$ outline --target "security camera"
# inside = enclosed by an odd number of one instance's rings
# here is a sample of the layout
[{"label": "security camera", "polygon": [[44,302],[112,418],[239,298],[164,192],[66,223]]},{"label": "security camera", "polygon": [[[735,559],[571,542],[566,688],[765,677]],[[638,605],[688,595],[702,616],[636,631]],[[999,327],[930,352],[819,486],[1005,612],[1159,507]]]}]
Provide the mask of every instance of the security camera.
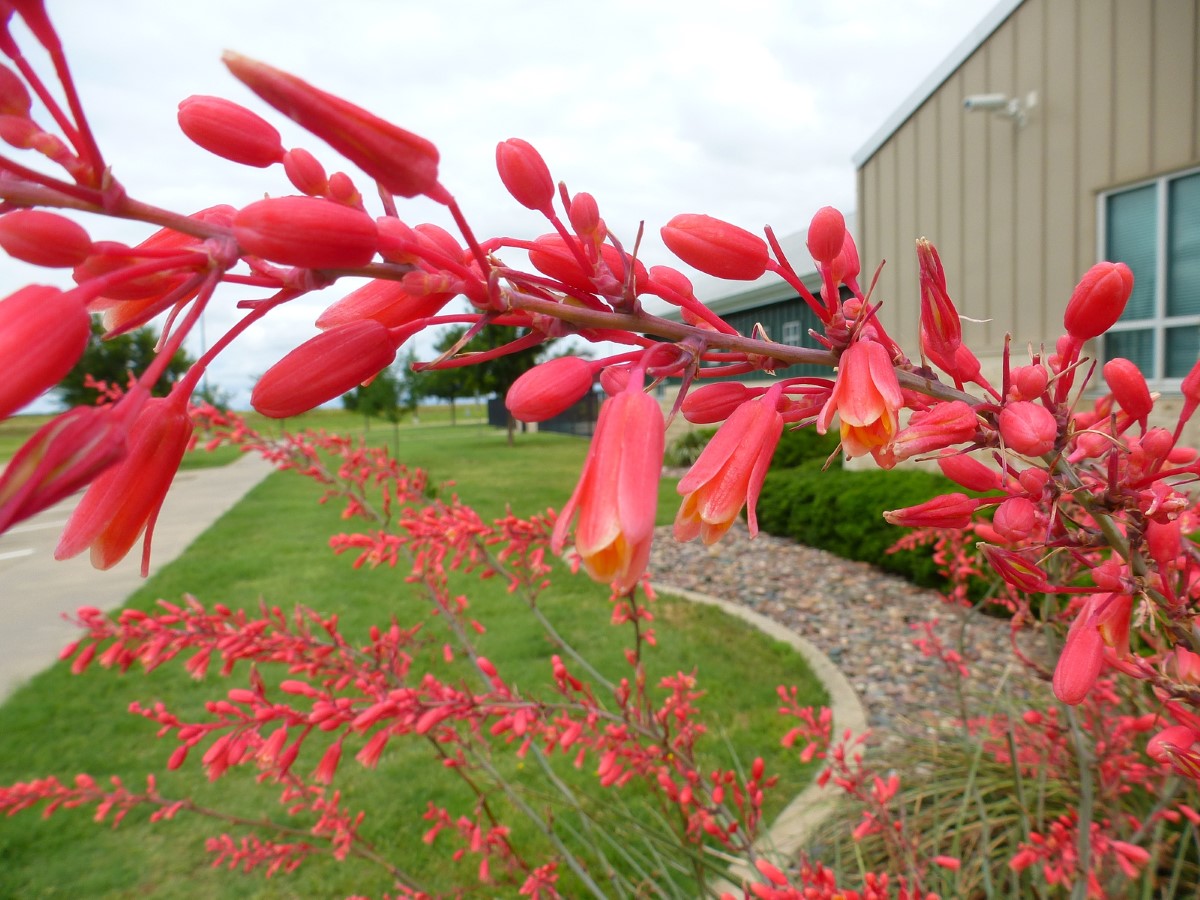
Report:
[{"label": "security camera", "polygon": [[1005,93],[989,93],[972,95],[964,98],[963,104],[965,109],[969,111],[1005,110],[1009,107],[1010,99]]}]

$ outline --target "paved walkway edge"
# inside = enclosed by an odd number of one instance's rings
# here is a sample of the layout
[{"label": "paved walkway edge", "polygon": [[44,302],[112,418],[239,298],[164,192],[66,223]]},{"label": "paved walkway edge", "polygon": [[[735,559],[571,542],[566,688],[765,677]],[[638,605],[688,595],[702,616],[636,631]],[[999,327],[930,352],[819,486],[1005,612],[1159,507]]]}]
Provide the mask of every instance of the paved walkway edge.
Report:
[{"label": "paved walkway edge", "polygon": [[[743,606],[719,598],[656,582],[653,589],[659,593],[714,607],[751,625],[764,634],[794,648],[804,659],[828,692],[833,716],[833,736],[837,736],[847,731],[859,734],[867,730],[866,712],[857,694],[848,680],[826,655],[804,637],[769,618]],[[835,792],[814,782],[797,795],[779,815],[767,833],[756,842],[755,851],[777,863],[787,864],[814,830],[834,809],[838,796]],[[730,877],[740,882],[757,877],[757,872],[743,861],[731,866]],[[716,892],[741,890],[738,886],[729,883],[713,885]]]}]

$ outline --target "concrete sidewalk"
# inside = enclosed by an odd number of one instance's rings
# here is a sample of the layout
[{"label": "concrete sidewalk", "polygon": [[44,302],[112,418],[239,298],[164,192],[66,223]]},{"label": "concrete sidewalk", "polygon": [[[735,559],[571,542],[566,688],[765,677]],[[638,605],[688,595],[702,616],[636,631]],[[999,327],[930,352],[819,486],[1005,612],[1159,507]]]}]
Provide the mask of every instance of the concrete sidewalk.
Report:
[{"label": "concrete sidewalk", "polygon": [[[78,629],[62,619],[63,612],[72,613],[80,606],[88,605],[107,610],[118,607],[143,581],[140,576],[141,548],[140,541],[126,559],[108,571],[93,570],[86,553],[65,562],[54,561],[53,551],[66,520],[82,496],[81,492],[0,535],[0,700],[10,695],[21,683],[56,660],[60,650],[78,635]],[[155,529],[150,571],[151,575],[181,554],[195,539],[274,469],[255,454],[248,454],[228,466],[179,472],[164,504]]]}]

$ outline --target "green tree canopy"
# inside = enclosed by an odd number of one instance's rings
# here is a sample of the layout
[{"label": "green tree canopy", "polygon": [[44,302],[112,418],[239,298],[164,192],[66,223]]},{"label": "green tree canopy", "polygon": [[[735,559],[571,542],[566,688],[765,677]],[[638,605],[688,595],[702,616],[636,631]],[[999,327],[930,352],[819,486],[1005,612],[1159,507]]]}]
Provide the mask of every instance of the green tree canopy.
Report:
[{"label": "green tree canopy", "polygon": [[[131,375],[136,378],[144,372],[156,356],[155,348],[160,335],[152,328],[147,326],[107,339],[102,339],[104,330],[98,317],[93,317],[91,335],[82,357],[56,388],[57,395],[67,407],[95,404],[99,395],[95,389],[84,385],[87,377],[124,389],[128,386]],[[152,388],[152,393],[157,396],[165,396],[177,380],[195,362],[181,349],[174,354],[162,376]]]}]

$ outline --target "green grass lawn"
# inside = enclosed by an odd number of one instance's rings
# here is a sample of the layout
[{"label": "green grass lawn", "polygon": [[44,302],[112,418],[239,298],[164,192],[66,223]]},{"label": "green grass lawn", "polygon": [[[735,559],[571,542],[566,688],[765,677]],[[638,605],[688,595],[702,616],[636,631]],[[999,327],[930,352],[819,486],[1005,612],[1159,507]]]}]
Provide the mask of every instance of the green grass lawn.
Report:
[{"label": "green grass lawn", "polygon": [[[100,779],[116,774],[136,789],[154,772],[162,792],[249,817],[280,816],[275,790],[255,784],[252,772],[236,772],[211,785],[200,768],[198,752],[177,772],[164,771],[175,740],[158,741],[152,723],[126,712],[130,703],[162,701],[183,718],[202,719],[204,702],[245,683],[245,672],[193,682],[178,664],[124,677],[97,668],[75,678],[63,663],[39,675],[0,708],[0,784],[86,772]],[[261,599],[286,609],[297,603],[337,614],[350,642],[360,641],[372,623],[421,621],[427,601],[394,570],[358,571],[326,548],[327,535],[356,527],[340,518],[338,507],[317,504],[318,487],[292,473],[275,473],[130,599],[129,605],[143,609],[190,592],[203,602],[255,608]],[[314,859],[296,873],[271,879],[210,868],[203,841],[227,827],[195,816],[152,825],[137,811],[117,829],[93,823],[89,811],[64,809],[45,821],[32,811],[0,821],[0,897],[308,897],[380,895],[392,887],[381,870],[363,862]],[[727,765],[730,749],[747,763],[759,752],[784,776],[775,811],[811,777],[777,742],[787,725],[775,715],[775,685],[798,684],[812,703],[823,703],[824,695],[796,653],[711,609],[662,598],[656,608],[659,644],[648,657],[651,682],[676,671],[697,672],[716,725],[704,748],[713,765]],[[429,468],[432,482],[454,481],[454,489],[486,518],[502,514],[508,501],[519,516],[561,506],[572,488],[587,445],[581,439],[549,434],[519,435],[517,448],[506,447],[504,432],[462,423],[455,428],[402,426],[402,460]],[[455,869],[443,848],[422,843],[428,800],[466,814],[472,801],[459,782],[442,775],[425,741],[395,740],[376,771],[363,770],[352,758],[357,746],[348,744],[338,779],[348,804],[367,811],[364,832],[384,854],[440,891],[471,880],[474,860]],[[554,650],[523,607],[498,580],[478,581],[460,575],[454,586],[470,596],[474,613],[489,628],[478,644],[511,683],[534,695],[548,680],[548,659]],[[613,679],[629,672],[622,655],[630,634],[609,624],[608,591],[559,568],[554,587],[539,604],[557,628]],[[443,677],[454,676],[443,660],[435,621],[426,627],[431,640],[418,663]],[[660,508],[664,523],[674,517],[674,484],[664,483]],[[594,782],[594,764],[579,774],[566,764],[564,776],[580,787]],[[307,417],[331,430],[351,424],[346,416],[323,414]],[[498,763],[515,776],[526,763],[502,753]],[[316,765],[318,746],[297,763],[302,772]],[[513,839],[533,840],[532,829],[518,822]],[[593,802],[607,808],[609,795],[592,788]],[[621,843],[634,844],[618,823],[611,830]],[[283,674],[263,671],[269,685]]]}]

